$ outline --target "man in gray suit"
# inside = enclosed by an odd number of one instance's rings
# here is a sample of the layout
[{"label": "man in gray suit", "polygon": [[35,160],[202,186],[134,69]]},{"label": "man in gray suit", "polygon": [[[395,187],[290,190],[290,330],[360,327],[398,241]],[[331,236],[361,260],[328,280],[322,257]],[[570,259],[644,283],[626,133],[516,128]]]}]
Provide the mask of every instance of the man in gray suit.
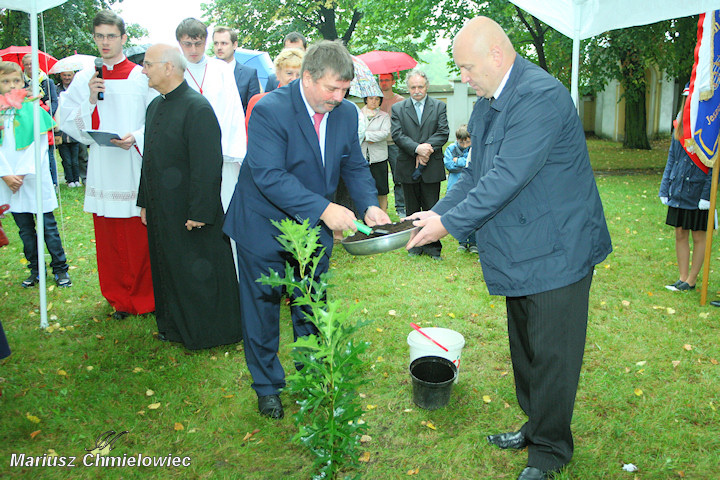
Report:
[{"label": "man in gray suit", "polygon": [[[448,139],[449,131],[445,103],[427,96],[428,81],[427,76],[421,70],[415,69],[408,74],[406,81],[411,97],[392,106],[391,125],[391,132],[393,140],[399,149],[396,166],[396,175],[403,187],[406,214],[410,216],[417,212],[430,210],[439,199],[441,182],[446,178],[445,173],[442,148]],[[437,260],[441,260],[442,245],[439,240],[420,247],[410,248],[409,255],[426,254]]]},{"label": "man in gray suit", "polygon": [[612,249],[600,198],[591,168],[582,125],[567,89],[542,69],[517,55],[501,26],[484,16],[469,20],[454,39],[453,56],[463,79],[479,96],[469,122],[472,139],[471,163],[445,198],[428,211],[416,215],[422,228],[408,244],[408,248],[438,240],[449,232],[456,238],[464,238],[477,228],[477,242],[485,280],[490,294],[506,296],[509,340],[518,403],[529,419],[517,431],[487,436],[488,442],[501,448],[528,449],[528,461],[518,480],[546,479],[569,462],[573,453],[573,441],[570,427],[585,345],[589,293],[594,266],[603,261]]},{"label": "man in gray suit", "polygon": [[242,103],[244,113],[247,113],[247,107],[250,99],[255,95],[260,93],[260,85],[256,69],[242,64],[236,61],[234,54],[238,44],[238,39],[237,32],[227,27],[219,26],[214,28],[213,39],[214,48],[217,58],[225,61],[233,66],[234,76],[235,80]]}]

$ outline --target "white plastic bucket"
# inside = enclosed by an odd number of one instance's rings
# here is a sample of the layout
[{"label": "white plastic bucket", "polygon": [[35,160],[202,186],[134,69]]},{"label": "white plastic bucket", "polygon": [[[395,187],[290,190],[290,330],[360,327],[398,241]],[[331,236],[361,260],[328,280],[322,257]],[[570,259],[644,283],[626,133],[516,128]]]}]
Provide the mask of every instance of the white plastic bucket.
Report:
[{"label": "white plastic bucket", "polygon": [[428,327],[421,330],[449,350],[447,352],[422,335],[418,332],[414,330],[410,332],[407,338],[407,342],[410,350],[410,362],[420,357],[429,356],[439,356],[447,359],[454,363],[458,370],[458,376],[455,381],[456,383],[459,376],[462,349],[465,344],[463,335],[450,329],[435,327]]}]

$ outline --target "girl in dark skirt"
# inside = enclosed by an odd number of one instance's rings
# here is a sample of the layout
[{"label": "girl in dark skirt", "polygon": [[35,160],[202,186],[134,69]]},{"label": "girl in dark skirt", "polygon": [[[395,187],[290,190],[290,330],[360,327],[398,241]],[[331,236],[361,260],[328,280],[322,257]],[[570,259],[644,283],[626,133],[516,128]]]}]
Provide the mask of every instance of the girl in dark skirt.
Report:
[{"label": "girl in dark skirt", "polygon": [[[679,273],[679,280],[665,287],[672,291],[685,291],[694,289],[704,259],[711,181],[710,171],[695,164],[685,151],[680,141],[683,130],[682,114],[688,90],[686,85],[683,99],[673,135],[666,166],[660,187],[659,196],[663,204],[669,206],[665,224],[675,227],[675,242]],[[691,258],[689,241],[690,233],[693,240],[692,267],[690,263]]]}]

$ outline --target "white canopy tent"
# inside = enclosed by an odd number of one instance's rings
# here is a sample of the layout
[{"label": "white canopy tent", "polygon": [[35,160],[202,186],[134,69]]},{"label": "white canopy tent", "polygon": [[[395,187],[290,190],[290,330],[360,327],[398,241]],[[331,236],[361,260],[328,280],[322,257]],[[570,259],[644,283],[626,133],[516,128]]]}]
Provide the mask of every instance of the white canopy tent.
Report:
[{"label": "white canopy tent", "polygon": [[[30,24],[33,80],[32,85],[32,96],[36,98],[39,94],[39,83],[37,77],[39,71],[38,50],[38,14],[46,10],[64,3],[68,0],[0,0],[0,8],[5,8],[27,12],[30,17]],[[42,182],[36,181],[37,218],[36,227],[38,240],[39,260],[39,285],[41,328],[48,327],[47,314],[46,277],[44,255],[44,229],[41,186]],[[35,100],[34,105],[34,139],[39,137],[40,112],[39,100]],[[41,161],[40,150],[34,142],[36,171],[40,176],[41,168]]]},{"label": "white canopy tent", "polygon": [[571,92],[574,102],[578,106],[578,81],[580,41],[610,30],[649,24],[664,20],[685,17],[720,8],[720,0],[655,0],[651,2],[644,0],[509,0],[514,4],[526,11],[563,34],[573,39]]}]

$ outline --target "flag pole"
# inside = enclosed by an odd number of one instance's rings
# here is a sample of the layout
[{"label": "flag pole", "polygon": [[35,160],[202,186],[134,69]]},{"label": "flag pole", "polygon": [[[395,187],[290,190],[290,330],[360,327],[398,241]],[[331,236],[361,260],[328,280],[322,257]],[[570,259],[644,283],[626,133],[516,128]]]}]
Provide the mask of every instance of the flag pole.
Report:
[{"label": "flag pole", "polygon": [[708,212],[708,217],[705,250],[703,266],[703,272],[701,294],[700,305],[705,306],[707,302],[707,296],[709,280],[709,268],[712,251],[712,243],[714,228],[717,189],[718,185],[718,177],[717,158],[713,165],[712,174],[710,200],[710,204]]}]

